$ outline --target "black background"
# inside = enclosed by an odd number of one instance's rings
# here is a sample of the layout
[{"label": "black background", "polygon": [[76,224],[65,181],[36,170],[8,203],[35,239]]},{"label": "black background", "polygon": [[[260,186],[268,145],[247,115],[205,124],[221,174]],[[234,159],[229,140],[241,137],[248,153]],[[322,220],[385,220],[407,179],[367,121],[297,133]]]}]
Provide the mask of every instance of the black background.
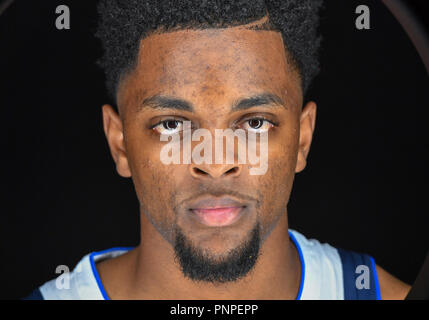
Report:
[{"label": "black background", "polygon": [[[102,52],[99,43],[93,36],[96,20],[96,2],[55,0],[33,1],[17,0],[0,19],[0,89],[2,148],[2,193],[0,231],[0,298],[13,299],[25,296],[34,288],[55,277],[55,267],[64,264],[72,268],[87,253],[116,246],[133,246],[139,243],[139,208],[131,180],[117,176],[102,129],[101,106],[108,101],[104,86],[104,75],[93,63]],[[288,209],[290,226],[307,236],[332,245],[373,255],[377,263],[399,278],[412,284],[429,248],[426,169],[428,140],[426,110],[429,105],[429,79],[419,56],[402,28],[380,1],[327,0],[321,23],[321,29],[324,39],[321,55],[322,70],[309,95],[318,105],[316,131],[306,170],[297,175]],[[371,30],[356,30],[355,25],[355,8],[361,4],[369,5],[371,12]],[[55,8],[62,4],[68,5],[71,12],[71,30],[55,29]],[[428,1],[410,1],[420,15],[429,13]]]}]

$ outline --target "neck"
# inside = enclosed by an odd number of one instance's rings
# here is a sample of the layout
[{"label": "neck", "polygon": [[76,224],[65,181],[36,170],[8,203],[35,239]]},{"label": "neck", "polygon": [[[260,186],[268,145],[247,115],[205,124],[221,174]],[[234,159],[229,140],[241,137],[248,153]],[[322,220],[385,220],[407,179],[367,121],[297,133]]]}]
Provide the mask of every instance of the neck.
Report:
[{"label": "neck", "polygon": [[301,273],[301,267],[297,250],[289,238],[288,229],[287,214],[282,215],[275,228],[262,244],[259,257],[253,269],[243,278],[235,282],[216,285],[209,283],[195,282],[185,277],[174,258],[174,251],[170,243],[165,240],[142,212],[141,217],[141,244],[133,250],[123,256],[100,263],[97,267],[108,295],[113,299],[179,299],[242,300],[285,299],[295,299],[299,289]]}]

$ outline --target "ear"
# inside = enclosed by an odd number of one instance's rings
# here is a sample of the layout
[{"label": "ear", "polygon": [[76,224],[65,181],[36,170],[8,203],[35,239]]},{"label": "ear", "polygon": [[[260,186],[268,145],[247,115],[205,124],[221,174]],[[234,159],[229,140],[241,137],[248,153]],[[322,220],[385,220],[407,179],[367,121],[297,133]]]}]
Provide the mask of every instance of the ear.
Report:
[{"label": "ear", "polygon": [[308,102],[305,107],[301,112],[300,125],[300,135],[299,142],[298,155],[296,167],[295,172],[297,173],[303,170],[306,166],[306,161],[310,148],[315,127],[316,111],[317,107],[314,102]]},{"label": "ear", "polygon": [[116,169],[119,175],[123,177],[131,177],[131,172],[130,170],[125,146],[122,121],[118,113],[114,110],[112,106],[108,105],[104,105],[102,108],[103,122],[103,126],[104,130],[113,159],[116,164]]}]

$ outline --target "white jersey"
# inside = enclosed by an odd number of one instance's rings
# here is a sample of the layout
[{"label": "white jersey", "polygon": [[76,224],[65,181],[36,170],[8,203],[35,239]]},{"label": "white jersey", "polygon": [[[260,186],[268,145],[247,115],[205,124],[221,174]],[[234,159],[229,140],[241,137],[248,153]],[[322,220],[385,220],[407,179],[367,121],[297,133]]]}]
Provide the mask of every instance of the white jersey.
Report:
[{"label": "white jersey", "polygon": [[[367,255],[338,249],[314,239],[308,239],[297,231],[290,229],[288,234],[296,247],[299,254],[301,266],[301,281],[297,299],[304,300],[332,300],[355,299],[380,299],[380,293],[374,259]],[[113,248],[85,255],[78,263],[71,273],[69,279],[69,288],[65,287],[60,274],[59,278],[46,282],[25,299],[65,300],[109,300],[98,273],[95,264],[99,261],[116,257],[132,249],[128,248]],[[356,279],[359,274],[355,272],[356,268],[363,265],[367,266],[370,271],[371,281],[369,287],[356,287]]]}]

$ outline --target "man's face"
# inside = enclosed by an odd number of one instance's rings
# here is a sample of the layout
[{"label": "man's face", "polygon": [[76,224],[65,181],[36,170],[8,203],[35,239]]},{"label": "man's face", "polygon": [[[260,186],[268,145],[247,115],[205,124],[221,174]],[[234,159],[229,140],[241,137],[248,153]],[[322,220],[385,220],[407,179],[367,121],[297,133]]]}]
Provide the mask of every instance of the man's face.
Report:
[{"label": "man's face", "polygon": [[[194,279],[213,281],[232,281],[246,274],[254,265],[261,245],[274,228],[281,215],[285,215],[295,172],[303,169],[311,137],[300,143],[300,133],[302,94],[298,73],[288,61],[281,34],[273,31],[257,31],[237,27],[225,29],[187,30],[151,35],[141,41],[136,67],[122,79],[118,91],[118,104],[124,131],[123,147],[109,140],[118,171],[123,176],[132,176],[142,211],[160,234],[174,247],[185,274]],[[250,164],[164,164],[160,159],[161,148],[168,142],[160,141],[160,134],[181,129],[181,121],[191,121],[193,128],[206,128],[214,135],[214,129],[235,129],[268,131],[268,169],[264,175],[249,175]],[[215,215],[216,207],[228,207],[234,220],[224,226],[208,225],[198,217],[211,212]],[[270,102],[232,109],[239,100],[266,93],[279,97],[278,103]],[[177,103],[156,108],[152,105],[144,105],[142,101],[155,96],[159,96],[187,101],[187,106]],[[315,106],[311,106],[312,124],[304,123],[305,129],[311,131],[314,126]],[[242,264],[241,270],[234,270],[230,267]],[[232,270],[226,278],[220,277],[228,270]],[[108,116],[105,110],[105,130]],[[192,148],[199,143],[193,141]]]}]

